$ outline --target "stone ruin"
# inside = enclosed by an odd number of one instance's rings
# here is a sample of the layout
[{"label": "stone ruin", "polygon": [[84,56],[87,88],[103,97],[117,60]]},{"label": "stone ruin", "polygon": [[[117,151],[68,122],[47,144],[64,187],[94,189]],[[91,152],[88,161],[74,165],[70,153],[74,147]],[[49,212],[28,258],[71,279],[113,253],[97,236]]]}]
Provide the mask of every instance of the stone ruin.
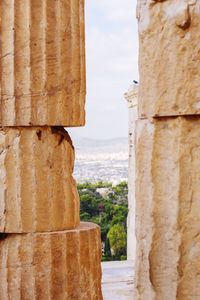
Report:
[{"label": "stone ruin", "polygon": [[135,299],[148,300],[200,300],[200,173],[200,43],[200,1],[194,0],[138,0],[137,15],[139,24],[140,54],[139,62],[140,72],[139,103],[139,119],[136,126],[136,224],[137,247],[136,268]]},{"label": "stone ruin", "polygon": [[138,117],[137,109],[138,107],[137,102],[138,104],[138,90],[139,84],[132,84],[124,95],[124,97],[128,103],[129,117],[129,153],[128,166],[129,164],[128,173],[128,206],[127,229],[127,260],[135,260],[136,252],[136,248],[135,225],[135,128],[135,124]]},{"label": "stone ruin", "polygon": [[[0,300],[16,299],[101,300],[101,253],[100,232],[98,226],[88,223],[80,223],[79,214],[79,200],[75,182],[73,178],[74,152],[72,142],[64,127],[84,125],[85,83],[84,0],[0,0],[0,13],[1,58],[0,67],[1,84],[0,121],[1,125],[0,138]],[[200,300],[199,276],[200,272],[200,120],[200,86],[199,82],[200,68],[200,50],[199,46],[200,26],[200,0],[138,0],[137,13],[140,41],[140,82],[138,103],[139,109],[139,118],[136,125],[136,229],[137,249],[135,279],[135,300]]]},{"label": "stone ruin", "polygon": [[87,300],[102,299],[101,286],[101,252],[100,231],[97,225],[89,223],[80,223],[79,212],[79,199],[75,182],[72,175],[74,164],[74,151],[72,142],[64,127],[85,125],[85,54],[84,31],[84,0],[16,0],[0,0],[0,10],[1,61],[0,65],[1,87],[0,120],[1,124],[0,135],[0,294],[0,300],[41,299],[64,300],[69,299],[73,300],[83,299]]}]

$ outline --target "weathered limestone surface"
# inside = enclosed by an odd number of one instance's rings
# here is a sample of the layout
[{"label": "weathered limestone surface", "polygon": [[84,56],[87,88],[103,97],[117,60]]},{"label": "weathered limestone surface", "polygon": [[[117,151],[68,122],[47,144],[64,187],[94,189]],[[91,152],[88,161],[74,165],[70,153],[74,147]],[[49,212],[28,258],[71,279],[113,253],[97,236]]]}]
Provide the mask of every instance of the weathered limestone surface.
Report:
[{"label": "weathered limestone surface", "polygon": [[137,111],[138,85],[131,85],[128,90],[124,95],[124,96],[128,103],[129,113],[129,157],[128,180],[128,209],[129,207],[127,222],[127,260],[135,260],[136,245],[135,228],[135,122],[137,118]]},{"label": "weathered limestone surface", "polygon": [[85,119],[84,105],[85,103],[85,62],[84,19],[84,0],[41,0],[0,0],[0,33],[1,39],[0,62],[1,91],[0,116],[2,126],[42,125],[75,126],[79,126],[84,125]]},{"label": "weathered limestone surface", "polygon": [[199,232],[200,228],[200,207],[199,203],[200,187],[200,117],[176,117],[157,119],[151,123],[147,120],[139,120],[137,124],[137,180],[136,184],[137,214],[137,248],[136,271],[136,299],[140,299],[149,300],[153,299],[160,300],[196,300],[200,299],[200,236]]},{"label": "weathered limestone surface", "polygon": [[138,0],[138,6],[137,13],[139,24],[140,46],[140,81],[139,104],[139,111],[140,117],[144,118],[154,116],[164,116],[200,114],[200,87],[199,83],[200,73],[200,66],[199,62],[200,58],[199,42],[200,38],[200,1],[194,0],[145,0],[147,1]]},{"label": "weathered limestone surface", "polygon": [[4,128],[0,130],[0,167],[1,171],[0,176],[0,232],[8,232],[17,233],[21,232],[48,231],[71,229],[79,225],[79,198],[75,182],[72,175],[74,164],[74,149],[69,135],[64,129],[52,127],[19,127],[17,128]]},{"label": "weathered limestone surface", "polygon": [[84,0],[0,0],[0,127],[0,286],[0,300],[102,300],[101,287],[101,246],[100,231],[98,226],[90,223],[80,223],[79,212],[79,198],[75,182],[72,175],[74,164],[74,150],[70,137],[63,127],[80,126],[85,124],[85,52],[84,29]]},{"label": "weathered limestone surface", "polygon": [[4,235],[0,241],[0,300],[5,300],[12,299],[19,300],[24,299],[31,300],[35,299],[70,300],[102,300],[101,287],[101,271],[100,262],[101,254],[100,231],[98,226],[91,223],[82,223],[77,229],[72,230],[48,233],[20,234]]}]

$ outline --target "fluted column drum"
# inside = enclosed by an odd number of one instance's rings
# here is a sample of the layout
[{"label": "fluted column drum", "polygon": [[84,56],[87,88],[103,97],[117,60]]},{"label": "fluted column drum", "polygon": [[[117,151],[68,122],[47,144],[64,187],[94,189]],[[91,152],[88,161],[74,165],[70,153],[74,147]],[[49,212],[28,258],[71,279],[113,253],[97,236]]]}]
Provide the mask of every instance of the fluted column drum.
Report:
[{"label": "fluted column drum", "polygon": [[1,55],[0,66],[1,88],[1,121],[3,126],[42,125],[79,126],[84,125],[85,119],[84,115],[85,95],[85,68],[84,23],[84,0],[79,0],[0,0],[0,17]]},{"label": "fluted column drum", "polygon": [[75,181],[73,177],[74,161],[74,148],[70,137],[64,127],[81,126],[85,123],[85,51],[84,28],[84,0],[0,0],[0,141],[0,300],[102,300],[101,285],[101,240],[99,227],[91,223],[80,223],[79,197]]},{"label": "fluted column drum", "polygon": [[82,223],[77,229],[50,233],[19,234],[5,235],[0,241],[0,276],[1,280],[0,289],[0,300],[7,300],[12,299],[19,300],[24,299],[31,300],[35,299],[48,300],[102,300],[101,287],[101,271],[99,262],[101,258],[101,254],[100,231],[98,226],[91,223]]},{"label": "fluted column drum", "polygon": [[18,233],[20,232],[49,231],[71,229],[79,225],[79,198],[75,182],[72,175],[74,164],[74,151],[71,139],[65,130],[53,127],[19,127],[17,128],[4,128],[0,130],[0,166],[1,170],[0,177],[0,232],[7,232]]}]

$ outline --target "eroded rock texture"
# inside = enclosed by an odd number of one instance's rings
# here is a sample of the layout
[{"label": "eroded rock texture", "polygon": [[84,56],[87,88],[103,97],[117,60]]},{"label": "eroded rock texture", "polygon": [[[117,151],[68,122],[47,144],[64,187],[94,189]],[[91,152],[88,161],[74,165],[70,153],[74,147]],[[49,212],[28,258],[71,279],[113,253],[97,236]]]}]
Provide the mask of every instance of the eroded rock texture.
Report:
[{"label": "eroded rock texture", "polygon": [[199,83],[200,73],[200,50],[199,46],[200,34],[200,1],[194,0],[167,0],[163,1],[149,0],[138,0],[138,8],[137,12],[139,24],[140,48],[140,81],[139,104],[139,113],[142,118],[154,116],[163,116],[200,114],[200,87]]},{"label": "eroded rock texture", "polygon": [[176,117],[159,119],[155,120],[151,123],[147,120],[139,120],[137,124],[137,180],[136,184],[137,214],[137,248],[136,271],[136,299],[147,300],[155,299],[158,300],[196,300],[200,299],[200,287],[199,283],[200,279],[200,236],[199,232],[200,228],[200,207],[199,203],[200,187],[200,117]]},{"label": "eroded rock texture", "polygon": [[79,126],[84,125],[85,83],[85,59],[84,28],[84,0],[69,0],[65,1],[61,0],[0,0],[0,32],[1,40],[0,63],[1,91],[0,117],[3,126],[26,125],[46,125]]},{"label": "eroded rock texture", "polygon": [[67,132],[63,128],[49,127],[19,127],[17,128],[4,128],[0,130],[0,167],[1,171],[0,176],[0,232],[13,232],[11,233],[49,231],[71,229],[79,225],[79,198],[75,182],[72,175],[74,164],[74,149],[70,138]]},{"label": "eroded rock texture", "polygon": [[46,233],[24,234],[14,234],[2,237],[0,241],[0,300],[5,300],[12,299],[19,300],[24,299],[31,300],[36,299],[67,300],[102,300],[100,285],[101,281],[101,271],[100,264],[101,254],[100,231],[97,225],[90,223],[81,223],[80,227],[74,230]]},{"label": "eroded rock texture", "polygon": [[0,91],[1,95],[0,104],[0,260],[0,300],[101,300],[101,246],[100,231],[97,225],[86,223],[80,225],[79,210],[79,198],[75,182],[72,175],[74,164],[74,149],[70,138],[63,126],[79,126],[84,125],[85,112],[85,52],[84,29],[84,0],[0,0]]}]

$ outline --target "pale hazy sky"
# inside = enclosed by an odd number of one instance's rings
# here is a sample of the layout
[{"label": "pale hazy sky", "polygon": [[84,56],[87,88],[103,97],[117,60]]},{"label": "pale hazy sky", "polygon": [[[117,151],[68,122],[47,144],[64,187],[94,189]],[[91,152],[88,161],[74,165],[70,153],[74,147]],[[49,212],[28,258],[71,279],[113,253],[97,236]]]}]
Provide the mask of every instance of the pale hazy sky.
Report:
[{"label": "pale hazy sky", "polygon": [[86,28],[86,50],[87,72],[87,86],[86,109],[87,114],[86,119],[86,126],[83,128],[70,129],[71,137],[83,137],[103,139],[127,136],[128,126],[128,110],[126,102],[122,96],[134,79],[138,80],[138,44],[136,16],[136,0],[86,0],[85,14]]}]

